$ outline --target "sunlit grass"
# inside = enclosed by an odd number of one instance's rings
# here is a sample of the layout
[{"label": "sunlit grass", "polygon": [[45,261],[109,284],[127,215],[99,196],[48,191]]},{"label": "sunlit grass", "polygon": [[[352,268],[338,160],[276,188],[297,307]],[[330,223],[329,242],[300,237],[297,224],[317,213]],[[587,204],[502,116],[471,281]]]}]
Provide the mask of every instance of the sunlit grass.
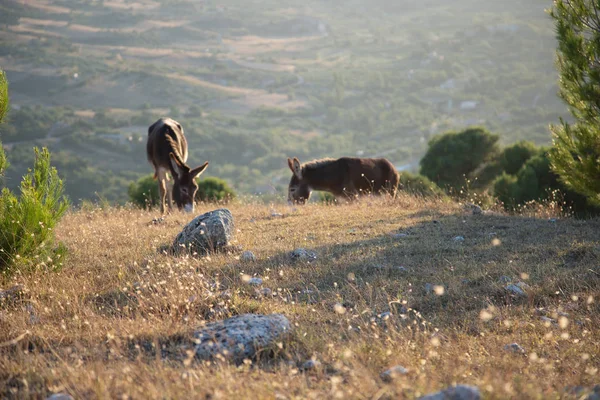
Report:
[{"label": "sunlit grass", "polygon": [[[597,292],[600,286],[597,241],[599,222],[562,219],[545,209],[537,216],[475,215],[448,201],[431,201],[400,195],[397,200],[365,199],[352,205],[310,205],[303,207],[254,204],[237,201],[228,206],[235,218],[236,231],[232,251],[201,258],[168,256],[157,250],[171,241],[191,216],[175,213],[160,223],[152,223],[157,213],[133,209],[87,208],[68,214],[57,228],[57,235],[71,251],[61,272],[18,276],[2,284],[3,289],[21,283],[25,289],[25,298],[0,305],[0,398],[39,398],[55,392],[68,392],[79,398],[206,398],[409,398],[457,383],[477,385],[486,398],[560,398],[568,386],[597,384],[600,346]],[[193,360],[191,332],[201,324],[248,312],[285,314],[296,328],[292,339],[269,357],[238,365]],[[504,275],[513,283],[526,282],[526,296],[514,296],[505,290]],[[385,382],[379,374],[399,364],[409,371]],[[316,259],[294,260],[288,254],[298,247],[316,253]],[[241,249],[253,251],[256,261],[241,260]],[[514,342],[526,352],[506,350]],[[250,285],[251,278],[262,278],[262,285]],[[314,367],[304,371],[305,362],[312,359]],[[215,207],[201,205],[198,213]]]}]

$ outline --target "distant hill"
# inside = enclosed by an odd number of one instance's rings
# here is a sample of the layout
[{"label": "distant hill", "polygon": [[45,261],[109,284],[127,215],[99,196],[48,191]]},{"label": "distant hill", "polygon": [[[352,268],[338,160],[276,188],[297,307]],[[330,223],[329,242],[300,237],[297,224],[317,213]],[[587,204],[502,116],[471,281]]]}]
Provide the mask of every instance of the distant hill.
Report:
[{"label": "distant hill", "polygon": [[32,158],[32,145],[49,145],[73,200],[100,197],[113,201],[125,202],[128,182],[152,171],[143,154],[147,127],[160,116],[169,115],[181,122],[190,140],[190,161],[211,160],[207,173],[227,179],[239,192],[282,191],[289,177],[284,158],[294,155],[303,160],[319,157],[348,155],[385,156],[398,166],[415,166],[432,134],[475,124],[483,125],[500,134],[505,144],[527,138],[540,144],[549,142],[548,124],[568,115],[565,107],[556,96],[555,43],[552,23],[543,10],[552,4],[548,1],[437,0],[421,1],[293,1],[287,0],[203,2],[180,0],[146,1],[77,1],[53,0],[29,2],[10,0],[0,5],[0,65],[9,78],[12,109],[8,124],[0,128],[0,136],[12,164],[7,183],[14,186]]}]

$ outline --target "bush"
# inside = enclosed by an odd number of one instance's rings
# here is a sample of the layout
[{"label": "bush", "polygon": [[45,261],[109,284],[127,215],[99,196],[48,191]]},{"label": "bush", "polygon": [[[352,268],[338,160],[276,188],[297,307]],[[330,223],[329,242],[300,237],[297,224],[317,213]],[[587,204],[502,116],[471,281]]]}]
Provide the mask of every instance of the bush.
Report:
[{"label": "bush", "polygon": [[23,177],[20,188],[20,194],[18,198],[9,189],[4,188],[0,195],[0,272],[5,275],[10,275],[20,268],[47,268],[56,269],[62,265],[62,260],[65,250],[63,246],[54,247],[54,228],[68,208],[68,203],[63,194],[63,183],[56,171],[50,164],[50,152],[45,148],[40,152],[36,147],[34,165],[33,170]]},{"label": "bush", "polygon": [[328,192],[321,191],[317,191],[315,197],[317,202],[329,205],[335,204],[338,202],[337,201],[336,197],[332,194]]},{"label": "bush", "polygon": [[528,160],[539,153],[540,149],[535,146],[535,144],[529,141],[521,141],[505,148],[500,155],[499,160],[500,165],[503,171],[510,175],[515,175]]},{"label": "bush", "polygon": [[439,196],[444,197],[446,193],[435,184],[426,177],[422,175],[413,174],[408,172],[400,172],[400,180],[398,189],[406,192],[412,194],[425,197]]},{"label": "bush", "polygon": [[551,170],[549,154],[548,149],[539,149],[540,154],[529,159],[521,168],[516,175],[510,175],[505,173],[496,179],[493,187],[494,195],[504,203],[505,208],[510,209],[531,201],[552,201],[559,200],[563,208],[574,212],[579,215],[597,214],[599,210],[587,201],[585,197],[570,189],[560,182],[557,174]]},{"label": "bush", "polygon": [[[159,196],[158,183],[154,179],[152,174],[141,178],[136,182],[132,182],[128,189],[129,200],[136,206],[144,208],[150,208],[158,205],[160,200]],[[195,199],[198,202],[219,202],[228,201],[236,197],[235,193],[225,180],[213,177],[209,177],[202,180],[198,180],[198,191],[196,192]]]},{"label": "bush", "polygon": [[3,121],[5,116],[8,111],[9,106],[8,87],[8,83],[4,71],[0,70],[0,123]]},{"label": "bush", "polygon": [[198,190],[195,196],[195,200],[203,202],[226,202],[236,197],[235,193],[232,188],[228,185],[226,181],[215,177],[208,177],[198,182]]},{"label": "bush", "polygon": [[461,132],[451,132],[436,136],[430,140],[428,149],[420,163],[421,167],[421,174],[428,178],[442,188],[449,190],[458,190],[465,183],[465,179],[473,181],[477,179],[479,186],[484,186],[490,183],[493,178],[489,178],[492,174],[480,177],[479,173],[486,170],[486,165],[494,160],[499,154],[498,135],[490,133],[483,128],[469,128]]},{"label": "bush", "polygon": [[151,208],[159,204],[159,193],[157,181],[154,179],[152,174],[140,178],[137,182],[131,183],[128,189],[129,200],[135,205],[142,208]]}]

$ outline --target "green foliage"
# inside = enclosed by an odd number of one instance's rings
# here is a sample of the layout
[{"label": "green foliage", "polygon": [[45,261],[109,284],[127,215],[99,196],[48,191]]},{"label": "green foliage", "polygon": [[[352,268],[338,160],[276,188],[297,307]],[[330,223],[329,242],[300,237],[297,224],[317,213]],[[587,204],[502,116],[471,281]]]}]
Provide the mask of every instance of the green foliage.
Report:
[{"label": "green foliage", "polygon": [[63,182],[59,177],[55,168],[50,166],[50,152],[44,148],[40,152],[36,147],[34,166],[22,179],[20,189],[20,197],[15,196],[7,187],[3,189],[0,195],[0,271],[5,275],[10,275],[22,268],[49,268],[56,269],[62,265],[61,259],[66,250],[60,245],[55,247],[54,228],[68,208],[68,203],[63,194]]},{"label": "green foliage", "polygon": [[540,151],[533,142],[527,141],[520,141],[503,149],[502,153],[499,157],[499,161],[501,168],[506,174],[513,175],[517,173],[526,162]]},{"label": "green foliage", "polygon": [[558,43],[557,56],[557,65],[560,76],[559,82],[560,96],[566,103],[577,123],[571,125],[561,119],[561,124],[552,126],[554,145],[550,155],[553,169],[565,185],[586,196],[595,204],[600,205],[600,165],[598,161],[600,157],[600,70],[597,63],[600,58],[600,17],[597,0],[556,0],[550,14],[555,22]]},{"label": "green foliage", "polygon": [[[4,71],[0,70],[0,124],[2,123],[7,112],[9,107],[8,84]],[[8,166],[8,163],[1,142],[0,143],[0,180],[4,172]]]},{"label": "green foliage", "polygon": [[322,203],[330,205],[335,204],[337,203],[336,197],[332,194],[328,192],[320,191],[318,191],[314,193],[315,195],[316,201]]},{"label": "green foliage", "polygon": [[[478,179],[488,163],[492,161],[499,153],[498,141],[500,136],[488,132],[485,128],[473,127],[460,132],[451,132],[436,136],[430,140],[428,149],[420,163],[421,167],[421,173],[444,189],[459,189],[466,179],[473,180]],[[484,185],[490,182],[490,178],[482,175],[479,184]]]},{"label": "green foliage", "polygon": [[5,117],[9,107],[8,84],[4,71],[0,70],[0,122],[1,124]]},{"label": "green foliage", "polygon": [[495,196],[504,203],[505,208],[511,209],[531,201],[559,201],[565,210],[571,210],[578,214],[595,214],[598,210],[587,202],[585,197],[570,189],[560,182],[557,174],[552,171],[550,164],[549,151],[545,149],[540,149],[539,154],[529,159],[515,175],[503,174],[494,181],[493,190]]},{"label": "green foliage", "polygon": [[409,172],[401,172],[400,175],[399,190],[412,194],[424,197],[433,197],[435,196],[444,197],[445,195],[444,191],[439,188],[436,184],[423,175],[413,174]]},{"label": "green foliage", "polygon": [[232,188],[228,185],[226,181],[215,177],[208,177],[198,182],[198,190],[195,196],[195,201],[210,202],[226,202],[236,197],[236,195]]},{"label": "green foliage", "polygon": [[[129,200],[136,206],[144,208],[150,208],[158,205],[160,200],[157,181],[153,177],[153,175],[148,175],[141,178],[136,182],[132,182],[128,189]],[[232,188],[224,180],[213,177],[208,177],[198,181],[198,191],[196,192],[195,199],[198,202],[225,202],[237,197]]]},{"label": "green foliage", "polygon": [[159,204],[159,193],[157,181],[154,179],[152,174],[140,178],[137,182],[131,183],[128,189],[129,200],[136,206],[144,208],[150,208]]}]

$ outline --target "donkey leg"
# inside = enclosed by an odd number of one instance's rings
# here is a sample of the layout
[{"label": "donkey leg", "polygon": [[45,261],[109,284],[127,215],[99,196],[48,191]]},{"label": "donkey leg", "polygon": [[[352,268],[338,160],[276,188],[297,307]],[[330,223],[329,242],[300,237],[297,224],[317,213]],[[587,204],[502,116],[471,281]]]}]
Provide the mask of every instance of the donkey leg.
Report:
[{"label": "donkey leg", "polygon": [[166,211],[166,200],[168,190],[167,187],[168,186],[166,176],[166,172],[160,167],[157,171],[159,190],[160,203],[161,213],[164,215]]}]

